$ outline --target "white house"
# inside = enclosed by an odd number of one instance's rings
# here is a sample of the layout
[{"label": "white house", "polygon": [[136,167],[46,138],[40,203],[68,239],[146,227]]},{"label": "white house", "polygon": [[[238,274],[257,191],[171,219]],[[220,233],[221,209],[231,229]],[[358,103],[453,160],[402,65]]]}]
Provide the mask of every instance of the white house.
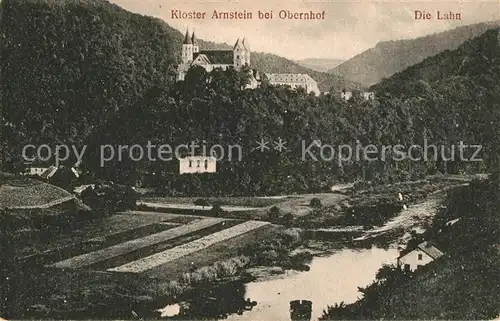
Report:
[{"label": "white house", "polygon": [[444,255],[445,254],[433,245],[426,241],[420,243],[416,248],[410,251],[404,251],[397,259],[397,265],[402,268],[408,271],[415,271],[420,267],[425,265],[431,262]]},{"label": "white house", "polygon": [[179,159],[179,163],[180,169],[179,167],[180,174],[191,173],[216,173],[216,158],[211,156],[187,156]]},{"label": "white house", "polygon": [[[359,92],[360,96],[365,100],[374,100],[375,98],[375,93],[373,92],[367,92],[361,91],[363,92]],[[351,99],[353,95],[353,92],[351,91],[342,90],[340,93],[340,97],[345,100],[347,101]]]}]

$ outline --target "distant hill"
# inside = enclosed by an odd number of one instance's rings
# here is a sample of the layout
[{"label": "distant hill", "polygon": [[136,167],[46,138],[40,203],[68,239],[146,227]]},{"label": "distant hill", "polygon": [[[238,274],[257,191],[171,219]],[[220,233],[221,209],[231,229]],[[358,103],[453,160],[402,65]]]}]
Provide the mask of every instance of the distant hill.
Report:
[{"label": "distant hill", "polygon": [[345,60],[336,59],[316,58],[307,58],[305,59],[297,60],[293,61],[304,67],[320,72],[328,72],[328,71],[344,62]]},{"label": "distant hill", "polygon": [[465,42],[454,50],[446,50],[439,54],[425,59],[421,62],[410,67],[372,86],[371,89],[377,91],[380,95],[403,96],[409,97],[413,95],[418,97],[423,94],[415,91],[429,86],[435,88],[442,87],[448,83],[455,85],[448,89],[457,95],[471,91],[468,87],[463,85],[459,86],[457,85],[464,83],[471,85],[476,85],[480,83],[490,86],[497,84],[487,77],[488,73],[494,74],[500,67],[500,28],[495,28],[486,31],[483,35],[474,38]]},{"label": "distant hill", "polygon": [[437,54],[446,50],[451,50],[455,49],[467,40],[482,34],[488,29],[496,26],[500,26],[500,21],[495,21],[464,26],[440,33],[430,35],[413,39],[392,41],[386,41],[378,43],[375,47],[367,50],[359,54],[329,71],[330,72],[367,86],[372,85],[378,82],[383,78],[389,77],[397,72],[401,71],[408,67],[420,62],[426,58]]}]

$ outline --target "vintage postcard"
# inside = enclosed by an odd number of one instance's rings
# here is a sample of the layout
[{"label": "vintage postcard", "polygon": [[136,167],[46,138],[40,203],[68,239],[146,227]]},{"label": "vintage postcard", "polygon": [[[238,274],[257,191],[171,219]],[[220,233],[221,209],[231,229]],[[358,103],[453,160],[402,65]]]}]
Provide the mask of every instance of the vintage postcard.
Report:
[{"label": "vintage postcard", "polygon": [[397,320],[500,320],[500,2],[496,0],[399,1],[379,0],[212,0],[0,0],[0,320],[220,320],[243,321]]}]

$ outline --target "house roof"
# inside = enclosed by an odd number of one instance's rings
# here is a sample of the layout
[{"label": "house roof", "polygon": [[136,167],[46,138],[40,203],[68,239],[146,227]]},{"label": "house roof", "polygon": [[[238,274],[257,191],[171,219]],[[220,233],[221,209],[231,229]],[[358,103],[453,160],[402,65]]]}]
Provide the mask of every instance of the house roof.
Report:
[{"label": "house roof", "polygon": [[444,255],[445,254],[438,249],[438,248],[426,241],[424,241],[418,245],[418,248],[427,254],[434,259],[436,259]]},{"label": "house roof", "polygon": [[211,63],[207,56],[204,54],[198,54],[200,55],[196,55],[196,57],[193,62],[195,64],[209,64]]},{"label": "house roof", "polygon": [[57,172],[58,168],[59,167],[53,166],[51,166],[39,176],[43,177],[41,178],[49,179]]},{"label": "house roof", "polygon": [[200,50],[200,52],[196,53],[193,55],[193,59],[195,59],[200,55],[205,55],[208,60],[211,64],[226,64],[230,65],[233,64],[233,51],[231,50]]},{"label": "house roof", "polygon": [[286,74],[268,73],[264,74],[269,81],[269,82],[274,83],[272,82],[279,83],[314,83],[315,81],[314,79],[307,74]]},{"label": "house roof", "polygon": [[417,245],[417,247],[410,249],[403,250],[400,254],[398,258],[399,259],[414,251],[418,249],[422,251],[431,257],[431,258],[436,259],[444,255],[445,254],[441,251],[435,246],[429,242],[425,241]]},{"label": "house roof", "polygon": [[449,220],[451,221],[446,222],[445,226],[451,226],[458,222],[461,218],[456,218],[458,219]]}]

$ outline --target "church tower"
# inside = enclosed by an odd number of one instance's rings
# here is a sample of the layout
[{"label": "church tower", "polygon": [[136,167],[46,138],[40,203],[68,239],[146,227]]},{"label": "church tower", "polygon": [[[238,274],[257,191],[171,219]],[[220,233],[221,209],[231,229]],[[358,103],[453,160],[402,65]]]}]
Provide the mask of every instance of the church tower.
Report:
[{"label": "church tower", "polygon": [[243,38],[242,44],[245,49],[245,55],[244,64],[250,66],[250,47],[246,38]]},{"label": "church tower", "polygon": [[186,32],[182,47],[182,63],[185,64],[192,62],[193,58],[193,50],[192,37],[189,36],[189,33],[187,29]]},{"label": "church tower", "polygon": [[247,64],[247,56],[248,58],[248,63],[249,61],[249,51],[248,53],[246,48],[244,44],[245,40],[242,41],[238,38],[234,46],[233,51],[233,62],[235,69],[240,69]]},{"label": "church tower", "polygon": [[191,40],[193,47],[193,53],[198,53],[199,51],[199,46],[194,32],[194,30],[191,38]]}]

